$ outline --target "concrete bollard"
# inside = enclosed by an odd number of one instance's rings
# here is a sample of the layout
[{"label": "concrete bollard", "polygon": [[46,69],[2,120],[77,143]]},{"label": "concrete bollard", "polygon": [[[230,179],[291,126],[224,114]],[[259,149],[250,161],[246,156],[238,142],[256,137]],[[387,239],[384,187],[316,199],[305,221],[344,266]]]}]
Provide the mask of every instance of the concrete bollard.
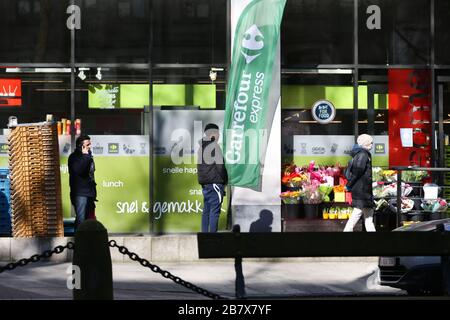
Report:
[{"label": "concrete bollard", "polygon": [[73,290],[73,300],[113,300],[112,267],[110,252],[109,248],[107,231],[101,223],[95,220],[90,219],[83,222],[77,229],[75,233],[75,246],[73,260],[73,270],[79,270],[80,282],[79,290],[75,287]]}]

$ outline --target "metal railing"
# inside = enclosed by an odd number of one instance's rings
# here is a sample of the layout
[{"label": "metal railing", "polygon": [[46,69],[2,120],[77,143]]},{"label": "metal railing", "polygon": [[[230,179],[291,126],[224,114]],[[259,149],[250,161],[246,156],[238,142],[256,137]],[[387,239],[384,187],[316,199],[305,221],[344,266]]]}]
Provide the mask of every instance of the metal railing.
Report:
[{"label": "metal railing", "polygon": [[[441,172],[450,172],[450,168],[431,168],[425,167],[403,166],[396,166],[391,168],[392,170],[396,170],[397,172],[397,185],[396,208],[396,227],[399,227],[401,223],[402,213],[401,209],[402,201],[402,172],[405,171],[418,171]],[[445,188],[445,186],[440,186],[441,188]]]}]

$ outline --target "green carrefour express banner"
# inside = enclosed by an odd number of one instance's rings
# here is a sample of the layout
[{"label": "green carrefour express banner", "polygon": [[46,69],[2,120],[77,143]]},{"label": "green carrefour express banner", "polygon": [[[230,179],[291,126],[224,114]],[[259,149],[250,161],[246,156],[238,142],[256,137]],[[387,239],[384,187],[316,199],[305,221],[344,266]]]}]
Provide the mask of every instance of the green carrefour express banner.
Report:
[{"label": "green carrefour express banner", "polygon": [[[265,150],[266,140],[270,130],[276,105],[269,105],[269,101],[272,79],[272,70],[278,46],[281,21],[286,0],[253,0],[245,6],[238,20],[235,32],[231,65],[227,90],[225,122],[225,148],[224,152],[230,185],[245,187],[256,189],[260,186],[261,178],[261,159],[264,159],[264,155],[260,155],[261,150]],[[253,137],[252,141],[246,142],[250,132]],[[266,133],[261,135],[261,131]]]}]

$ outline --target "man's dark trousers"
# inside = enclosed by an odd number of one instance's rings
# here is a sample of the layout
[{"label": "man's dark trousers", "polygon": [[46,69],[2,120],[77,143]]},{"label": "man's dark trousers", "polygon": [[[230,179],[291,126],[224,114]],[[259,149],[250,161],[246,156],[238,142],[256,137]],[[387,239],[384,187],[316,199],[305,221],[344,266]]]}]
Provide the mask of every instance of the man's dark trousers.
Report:
[{"label": "man's dark trousers", "polygon": [[224,184],[206,184],[202,186],[202,191],[204,199],[204,203],[202,217],[202,232],[217,232],[218,228],[218,223],[220,215],[222,202],[223,202],[224,190]]}]

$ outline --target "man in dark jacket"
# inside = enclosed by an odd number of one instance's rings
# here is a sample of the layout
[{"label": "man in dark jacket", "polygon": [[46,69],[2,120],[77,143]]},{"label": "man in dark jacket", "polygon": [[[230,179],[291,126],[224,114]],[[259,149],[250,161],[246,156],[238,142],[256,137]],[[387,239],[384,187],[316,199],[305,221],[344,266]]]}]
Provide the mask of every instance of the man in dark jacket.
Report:
[{"label": "man in dark jacket", "polygon": [[70,194],[71,202],[75,209],[76,213],[76,221],[75,226],[77,227],[94,211],[95,207],[94,201],[96,201],[96,185],[94,176],[95,166],[91,150],[91,144],[90,137],[86,135],[80,135],[76,141],[76,148],[72,154],[70,155],[68,160],[69,174]]},{"label": "man in dark jacket", "polygon": [[198,181],[202,186],[202,191],[204,199],[201,228],[201,232],[217,232],[218,228],[218,223],[222,204],[225,193],[225,186],[228,182],[228,178],[224,163],[222,152],[218,144],[219,138],[219,127],[215,124],[211,123],[205,126],[203,139],[200,142],[197,167],[198,171]]},{"label": "man in dark jacket", "polygon": [[351,154],[353,158],[351,168],[351,176],[346,186],[346,191],[351,191],[352,197],[352,203],[353,211],[343,231],[353,231],[354,227],[361,217],[362,213],[364,215],[366,232],[376,231],[373,221],[374,205],[372,186],[372,173],[371,156],[370,151],[373,144],[373,138],[369,135],[363,134],[358,137],[357,142],[354,146]]}]

